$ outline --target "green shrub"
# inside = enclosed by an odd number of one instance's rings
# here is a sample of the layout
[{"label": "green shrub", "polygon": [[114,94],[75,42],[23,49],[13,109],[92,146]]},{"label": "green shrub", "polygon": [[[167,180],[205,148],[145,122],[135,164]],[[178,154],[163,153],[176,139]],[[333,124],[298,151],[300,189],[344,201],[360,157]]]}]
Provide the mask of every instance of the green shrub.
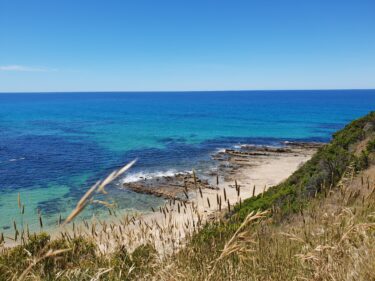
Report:
[{"label": "green shrub", "polygon": [[368,142],[366,149],[369,153],[375,152],[375,138],[374,138]]},{"label": "green shrub", "polygon": [[133,263],[138,267],[142,267],[146,266],[155,260],[157,253],[156,249],[151,245],[150,244],[146,244],[138,247],[134,250],[131,256],[132,258]]},{"label": "green shrub", "polygon": [[25,245],[21,245],[8,249],[4,250],[3,254],[0,257],[0,276],[4,276],[4,280],[11,279],[14,274],[19,274],[23,272],[29,264],[29,258],[38,255],[46,247],[50,240],[50,236],[45,233],[30,235],[29,239]]}]

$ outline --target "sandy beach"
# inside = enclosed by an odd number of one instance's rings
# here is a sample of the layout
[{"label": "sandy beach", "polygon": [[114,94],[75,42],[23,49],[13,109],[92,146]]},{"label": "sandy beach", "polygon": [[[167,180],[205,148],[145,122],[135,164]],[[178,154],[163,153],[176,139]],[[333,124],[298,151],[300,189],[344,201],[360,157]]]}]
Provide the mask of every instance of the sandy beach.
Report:
[{"label": "sandy beach", "polygon": [[54,232],[54,236],[68,236],[81,234],[92,237],[99,243],[103,252],[110,250],[121,245],[125,245],[129,251],[144,243],[152,243],[161,254],[173,252],[183,244],[186,237],[203,226],[207,221],[220,219],[225,211],[246,198],[256,195],[281,182],[290,176],[300,166],[311,158],[321,144],[317,143],[288,143],[281,147],[270,147],[245,145],[238,149],[222,151],[212,156],[217,162],[217,168],[206,178],[199,178],[194,172],[178,174],[174,176],[154,178],[150,180],[142,179],[136,182],[123,184],[123,188],[129,188],[135,191],[160,196],[167,199],[166,204],[162,207],[149,213],[132,215],[116,213],[105,220],[94,219],[89,222],[70,224],[61,233],[61,230]]}]

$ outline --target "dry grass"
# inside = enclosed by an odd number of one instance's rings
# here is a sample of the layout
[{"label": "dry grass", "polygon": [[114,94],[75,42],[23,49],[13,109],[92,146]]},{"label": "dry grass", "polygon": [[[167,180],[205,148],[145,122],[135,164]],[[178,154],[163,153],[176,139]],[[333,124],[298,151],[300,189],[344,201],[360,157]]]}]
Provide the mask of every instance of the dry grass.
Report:
[{"label": "dry grass", "polygon": [[[317,198],[311,201],[309,207],[297,215],[293,215],[280,221],[273,217],[261,221],[256,225],[244,223],[237,229],[232,237],[226,237],[226,230],[222,229],[221,236],[207,237],[206,241],[196,242],[184,249],[176,256],[165,263],[166,269],[158,271],[158,280],[333,280],[375,280],[375,174],[369,175],[367,170],[358,175],[353,175],[350,169],[340,184],[340,188],[333,189],[328,193],[326,198]],[[233,243],[234,237],[238,237],[236,243]],[[220,232],[220,228],[215,228],[216,232]],[[362,177],[367,178],[361,182]]]}]

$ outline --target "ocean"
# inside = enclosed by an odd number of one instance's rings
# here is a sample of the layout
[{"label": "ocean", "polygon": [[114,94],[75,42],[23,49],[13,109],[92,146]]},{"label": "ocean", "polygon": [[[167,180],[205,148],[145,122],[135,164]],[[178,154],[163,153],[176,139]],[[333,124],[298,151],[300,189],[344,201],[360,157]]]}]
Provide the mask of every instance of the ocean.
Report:
[{"label": "ocean", "polygon": [[[20,225],[28,223],[31,230],[39,230],[38,213],[42,214],[45,228],[54,227],[59,215],[66,216],[91,184],[132,159],[138,158],[138,162],[131,171],[109,187],[109,194],[105,199],[115,202],[121,210],[128,212],[145,212],[164,203],[162,199],[121,189],[121,182],[135,180],[142,176],[170,175],[182,171],[189,171],[194,168],[203,174],[212,164],[210,155],[221,149],[234,147],[243,144],[258,144],[277,145],[286,140],[317,141],[329,141],[333,133],[349,122],[375,109],[375,90],[345,90],[323,91],[231,91],[209,92],[172,92],[112,93],[0,93],[0,232],[12,233],[13,221]],[[109,213],[104,207],[93,207],[87,209],[81,218],[104,215]],[[25,214],[21,215],[17,203],[18,192],[25,207]]]}]

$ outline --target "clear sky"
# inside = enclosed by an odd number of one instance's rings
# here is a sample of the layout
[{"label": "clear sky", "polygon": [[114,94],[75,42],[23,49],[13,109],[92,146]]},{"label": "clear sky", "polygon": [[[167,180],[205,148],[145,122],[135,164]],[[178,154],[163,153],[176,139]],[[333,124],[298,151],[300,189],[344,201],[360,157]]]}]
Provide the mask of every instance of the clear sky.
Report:
[{"label": "clear sky", "polygon": [[195,90],[288,89],[375,88],[375,0],[205,0],[98,0],[0,0],[0,92],[17,91],[90,91]]}]

